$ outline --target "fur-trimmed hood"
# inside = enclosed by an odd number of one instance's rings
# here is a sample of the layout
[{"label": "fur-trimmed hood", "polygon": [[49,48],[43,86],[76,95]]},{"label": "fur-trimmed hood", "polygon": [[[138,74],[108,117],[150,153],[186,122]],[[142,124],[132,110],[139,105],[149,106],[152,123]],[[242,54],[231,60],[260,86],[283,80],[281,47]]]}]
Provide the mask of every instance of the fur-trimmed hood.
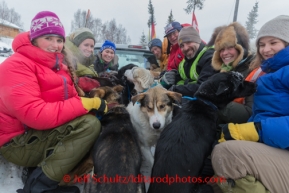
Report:
[{"label": "fur-trimmed hood", "polygon": [[[214,42],[215,50],[212,60],[212,65],[215,70],[221,70],[221,65],[222,67],[223,62],[220,56],[220,50],[221,50],[226,47],[234,47],[239,51],[239,55],[232,64],[233,68],[235,68],[242,59],[247,57],[250,48],[249,45],[249,36],[247,31],[242,25],[237,22],[234,22],[227,26],[216,27],[215,32],[214,31],[213,35],[219,31],[219,32],[216,37]],[[211,37],[214,38],[214,36]]]}]

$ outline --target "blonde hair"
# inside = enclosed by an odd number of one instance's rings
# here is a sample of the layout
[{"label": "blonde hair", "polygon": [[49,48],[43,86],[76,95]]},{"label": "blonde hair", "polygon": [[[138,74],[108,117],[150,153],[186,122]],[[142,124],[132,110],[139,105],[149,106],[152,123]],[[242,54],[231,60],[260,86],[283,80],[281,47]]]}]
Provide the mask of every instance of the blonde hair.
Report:
[{"label": "blonde hair", "polygon": [[65,49],[65,47],[62,48],[64,49],[60,52],[64,55],[64,61],[63,61],[65,65],[67,65],[70,75],[71,79],[73,82],[75,88],[79,96],[85,96],[85,94],[83,90],[77,85],[77,79],[78,79],[75,73],[75,70],[72,64],[73,64],[72,59],[73,61],[73,57],[70,51],[68,50],[70,49]]}]

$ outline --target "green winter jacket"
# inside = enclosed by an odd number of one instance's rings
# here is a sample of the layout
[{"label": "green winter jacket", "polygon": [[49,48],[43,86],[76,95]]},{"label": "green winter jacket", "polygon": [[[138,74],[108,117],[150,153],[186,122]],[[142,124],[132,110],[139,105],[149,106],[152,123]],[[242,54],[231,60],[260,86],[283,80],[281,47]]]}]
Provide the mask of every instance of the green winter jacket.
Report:
[{"label": "green winter jacket", "polygon": [[96,58],[93,54],[89,57],[88,58],[83,56],[80,51],[78,47],[75,45],[73,43],[68,36],[67,38],[66,36],[65,47],[67,49],[69,49],[74,57],[74,66],[76,71],[76,75],[79,77],[85,76],[92,77],[98,77],[98,75],[96,71],[94,70],[94,66],[93,64],[96,59]]}]

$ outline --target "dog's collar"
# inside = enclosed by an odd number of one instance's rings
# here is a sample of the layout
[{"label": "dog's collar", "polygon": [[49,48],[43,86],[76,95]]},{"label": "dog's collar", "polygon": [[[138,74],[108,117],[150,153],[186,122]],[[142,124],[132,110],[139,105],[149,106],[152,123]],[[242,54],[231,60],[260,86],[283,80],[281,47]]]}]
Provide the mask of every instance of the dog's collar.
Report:
[{"label": "dog's collar", "polygon": [[155,86],[159,85],[157,81],[154,81],[154,83],[146,89],[145,89],[141,92],[138,93],[143,93],[150,89],[151,88],[155,87]]},{"label": "dog's collar", "polygon": [[202,99],[195,97],[194,98],[186,96],[181,97],[185,99],[192,100],[192,101],[195,100],[199,100],[203,102],[214,109],[214,110],[218,110],[217,106],[212,103],[212,102]]}]

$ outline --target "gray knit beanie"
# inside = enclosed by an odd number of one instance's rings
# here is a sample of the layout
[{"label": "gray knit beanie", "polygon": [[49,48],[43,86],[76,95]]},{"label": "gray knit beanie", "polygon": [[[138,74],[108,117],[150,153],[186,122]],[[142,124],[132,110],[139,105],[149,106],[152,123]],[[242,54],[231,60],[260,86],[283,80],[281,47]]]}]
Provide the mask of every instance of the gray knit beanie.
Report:
[{"label": "gray knit beanie", "polygon": [[193,42],[201,44],[199,43],[201,43],[201,39],[198,32],[196,30],[193,26],[188,26],[183,28],[182,28],[179,34],[178,39],[178,43],[179,45],[184,42]]},{"label": "gray knit beanie", "polygon": [[84,40],[88,39],[92,39],[94,42],[95,44],[95,39],[93,34],[91,30],[87,28],[81,27],[83,28],[79,28],[74,31],[70,36],[70,40],[78,47]]},{"label": "gray knit beanie", "polygon": [[278,38],[288,43],[289,43],[289,16],[287,15],[281,15],[265,23],[261,28],[258,33],[256,41],[256,45],[258,48],[258,43],[260,39],[260,38],[268,36],[270,36]]}]

